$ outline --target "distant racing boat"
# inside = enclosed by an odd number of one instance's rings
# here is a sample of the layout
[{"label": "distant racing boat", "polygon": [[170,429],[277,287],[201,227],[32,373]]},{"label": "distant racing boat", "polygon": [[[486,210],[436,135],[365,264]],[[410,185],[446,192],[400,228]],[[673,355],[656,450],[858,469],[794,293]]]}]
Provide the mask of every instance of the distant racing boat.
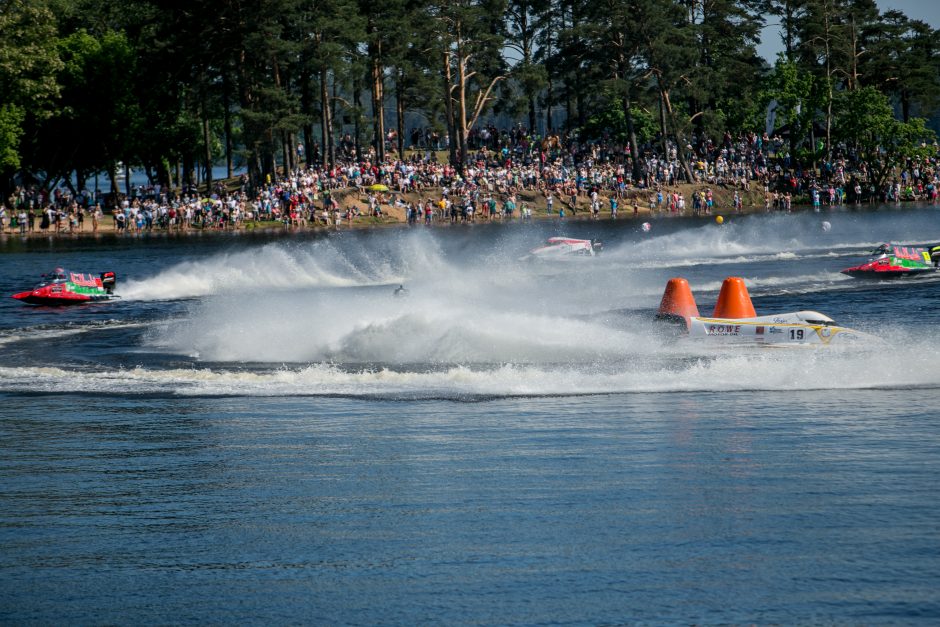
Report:
[{"label": "distant racing boat", "polygon": [[905,247],[888,244],[883,244],[872,252],[868,261],[859,265],[844,269],[842,273],[855,278],[885,279],[915,276],[931,275],[937,273],[940,262],[940,244],[934,244],[923,247]]},{"label": "distant racing boat", "polygon": [[550,237],[543,246],[532,249],[521,259],[530,260],[549,260],[566,259],[574,257],[587,257],[597,255],[602,249],[602,243],[596,240],[561,237]]},{"label": "distant racing boat", "polygon": [[11,295],[16,299],[29,304],[55,306],[69,305],[110,300],[117,297],[113,293],[116,280],[114,272],[103,272],[98,275],[70,272],[60,267],[47,274],[42,275],[40,282],[33,289]]}]

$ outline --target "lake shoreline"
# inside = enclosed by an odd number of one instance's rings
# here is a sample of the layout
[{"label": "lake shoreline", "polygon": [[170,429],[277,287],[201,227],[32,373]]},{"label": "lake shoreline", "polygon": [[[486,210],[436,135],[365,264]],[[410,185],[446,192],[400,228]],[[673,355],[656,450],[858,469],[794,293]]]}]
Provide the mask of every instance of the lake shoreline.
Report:
[{"label": "lake shoreline", "polygon": [[[631,189],[619,200],[618,215],[612,217],[608,196],[600,196],[601,208],[596,218],[591,214],[589,198],[579,196],[575,208],[563,197],[555,196],[552,214],[548,212],[546,198],[537,190],[523,190],[517,193],[517,206],[529,205],[531,213],[528,219],[520,218],[518,209],[513,218],[496,217],[485,219],[478,213],[473,221],[441,219],[437,214],[429,226],[420,217],[414,226],[441,228],[467,227],[482,224],[513,224],[549,220],[569,222],[610,221],[644,221],[675,218],[697,218],[703,221],[713,220],[720,215],[727,221],[739,216],[761,213],[793,213],[812,212],[815,208],[806,204],[793,205],[789,210],[768,208],[763,188],[746,190],[715,186],[683,184],[662,190],[665,198],[674,191],[684,196],[686,207],[681,211],[670,211],[666,199],[660,209],[653,208],[655,189]],[[300,226],[271,221],[245,221],[235,227],[217,228],[154,228],[138,232],[129,228],[120,232],[112,215],[106,215],[99,223],[97,232],[93,231],[90,219],[86,217],[81,230],[34,230],[23,233],[8,224],[0,234],[0,241],[45,239],[50,241],[105,238],[113,238],[121,241],[159,236],[172,237],[211,237],[236,233],[248,233],[269,236],[290,236],[298,234],[409,226],[404,206],[393,201],[398,197],[403,203],[424,202],[441,197],[439,189],[404,194],[388,193],[380,205],[383,216],[368,216],[361,189],[349,188],[333,193],[341,212],[347,209],[359,209],[359,215],[335,225],[311,224]],[[820,215],[850,211],[884,210],[884,203],[823,205],[818,211]],[[692,193],[711,191],[715,202],[710,211],[692,212]],[[899,209],[938,205],[927,200],[906,200],[893,206]],[[735,192],[741,200],[741,209],[733,208]],[[633,210],[634,202],[638,205],[636,215]],[[563,207],[564,215],[558,213]]]}]

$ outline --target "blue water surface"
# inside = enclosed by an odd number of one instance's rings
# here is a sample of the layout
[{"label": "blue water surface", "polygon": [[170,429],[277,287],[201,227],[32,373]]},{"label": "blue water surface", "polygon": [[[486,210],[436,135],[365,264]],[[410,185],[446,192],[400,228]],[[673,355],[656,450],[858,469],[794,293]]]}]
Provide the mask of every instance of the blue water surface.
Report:
[{"label": "blue water surface", "polygon": [[[180,349],[174,327],[209,335],[218,326],[235,342],[250,342],[238,320],[244,315],[263,338],[269,325],[289,325],[294,343],[315,345],[341,321],[319,322],[298,305],[274,322],[260,315],[261,296],[241,305],[226,282],[191,285],[186,294],[72,311],[27,308],[7,298],[0,309],[0,621],[6,624],[871,624],[936,624],[940,619],[940,397],[932,375],[911,371],[911,386],[896,374],[921,351],[935,351],[937,281],[886,285],[845,282],[838,273],[889,227],[883,213],[830,217],[844,233],[830,252],[810,217],[756,217],[693,259],[656,258],[657,243],[630,226],[603,225],[613,270],[524,270],[504,286],[492,271],[482,281],[509,307],[514,286],[527,295],[514,305],[536,339],[554,324],[581,324],[588,345],[598,323],[620,329],[654,310],[664,278],[682,272],[696,285],[714,284],[731,272],[749,279],[758,310],[814,308],[871,331],[889,329],[885,350],[830,361],[815,354],[686,356],[639,351],[614,365],[560,344],[551,363],[526,342],[512,365],[503,363],[504,336],[491,325],[459,317],[439,338],[456,362],[399,363],[380,333],[396,333],[397,309],[361,310],[359,301],[403,275],[419,294],[429,265],[446,276],[451,261],[505,264],[514,238],[539,240],[544,233],[499,230],[448,231],[402,256],[418,263],[390,269],[366,264],[381,239],[409,243],[411,235],[330,234],[340,244],[334,265],[317,269],[333,283],[306,288],[373,325],[357,332],[383,363],[257,363]],[[235,268],[244,283],[271,279],[255,262],[299,275],[327,253],[306,254],[320,238],[287,241],[259,238],[151,239],[106,245],[9,243],[0,258],[4,293],[58,258],[89,269],[120,269],[124,286],[163,288],[167,273],[197,274]],[[524,305],[540,295],[534,285],[563,286],[601,303],[589,312]],[[895,240],[923,236],[933,212],[891,214]],[[656,223],[666,249],[688,244],[702,224]],[[401,314],[407,327],[425,335],[451,323],[423,310]],[[469,311],[481,296],[470,278],[447,297]],[[618,265],[618,243],[654,260],[648,266]],[[661,369],[664,388],[653,392],[635,363]],[[566,382],[581,376],[611,388],[575,394]],[[330,384],[358,376],[364,391],[333,392]],[[335,360],[363,348],[345,338]],[[334,278],[356,277],[355,285],[339,287]],[[631,294],[617,294],[618,280],[630,285]],[[545,371],[558,377],[556,386],[542,382]],[[885,369],[884,386],[870,372]],[[474,364],[458,358],[473,348]],[[495,363],[478,363],[489,350]]]}]

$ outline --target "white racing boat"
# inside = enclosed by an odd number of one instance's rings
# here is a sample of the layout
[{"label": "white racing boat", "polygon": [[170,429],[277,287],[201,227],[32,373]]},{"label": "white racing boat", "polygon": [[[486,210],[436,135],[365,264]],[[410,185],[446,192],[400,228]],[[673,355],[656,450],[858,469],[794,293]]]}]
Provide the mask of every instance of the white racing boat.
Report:
[{"label": "white racing boat", "polygon": [[789,346],[826,346],[862,340],[876,342],[881,341],[874,336],[838,325],[832,318],[815,311],[804,311],[758,316],[755,311],[743,279],[736,277],[729,277],[724,280],[712,317],[705,317],[700,315],[688,282],[682,278],[669,279],[656,319],[677,322],[689,338],[706,341],[774,347]]},{"label": "white racing boat", "polygon": [[602,243],[596,240],[567,238],[568,237],[550,237],[543,246],[530,250],[528,254],[522,257],[523,260],[555,260],[596,256],[602,249]]}]

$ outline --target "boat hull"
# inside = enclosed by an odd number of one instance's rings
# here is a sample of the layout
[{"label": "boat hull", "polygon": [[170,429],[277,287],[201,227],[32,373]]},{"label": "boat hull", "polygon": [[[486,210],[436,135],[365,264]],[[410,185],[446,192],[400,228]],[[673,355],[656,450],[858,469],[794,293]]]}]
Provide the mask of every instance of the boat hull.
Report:
[{"label": "boat hull", "polygon": [[56,294],[44,293],[39,290],[33,290],[12,295],[12,298],[31,305],[60,306],[76,305],[111,300],[113,296],[106,294],[97,295],[81,294],[66,292]]},{"label": "boat hull", "polygon": [[807,313],[815,317],[826,318],[814,312],[795,312],[791,313],[742,319],[693,317],[688,320],[689,339],[713,341],[730,344],[746,344],[770,347],[827,346],[869,341],[876,339],[868,334],[820,320],[819,323],[808,322],[804,318]]},{"label": "boat hull", "polygon": [[546,245],[530,250],[528,254],[519,259],[524,260],[548,260],[552,261],[591,258],[595,256],[601,244],[591,240],[558,237],[549,238]]},{"label": "boat hull", "polygon": [[854,278],[877,280],[882,280],[897,279],[907,277],[926,276],[935,275],[938,269],[934,267],[926,268],[895,268],[879,270],[860,266],[862,267],[849,268],[842,271],[842,273]]},{"label": "boat hull", "polygon": [[879,254],[865,263],[842,270],[842,273],[854,278],[879,280],[934,275],[938,270],[933,250],[919,247],[911,247],[893,246],[886,244],[873,252]]}]

